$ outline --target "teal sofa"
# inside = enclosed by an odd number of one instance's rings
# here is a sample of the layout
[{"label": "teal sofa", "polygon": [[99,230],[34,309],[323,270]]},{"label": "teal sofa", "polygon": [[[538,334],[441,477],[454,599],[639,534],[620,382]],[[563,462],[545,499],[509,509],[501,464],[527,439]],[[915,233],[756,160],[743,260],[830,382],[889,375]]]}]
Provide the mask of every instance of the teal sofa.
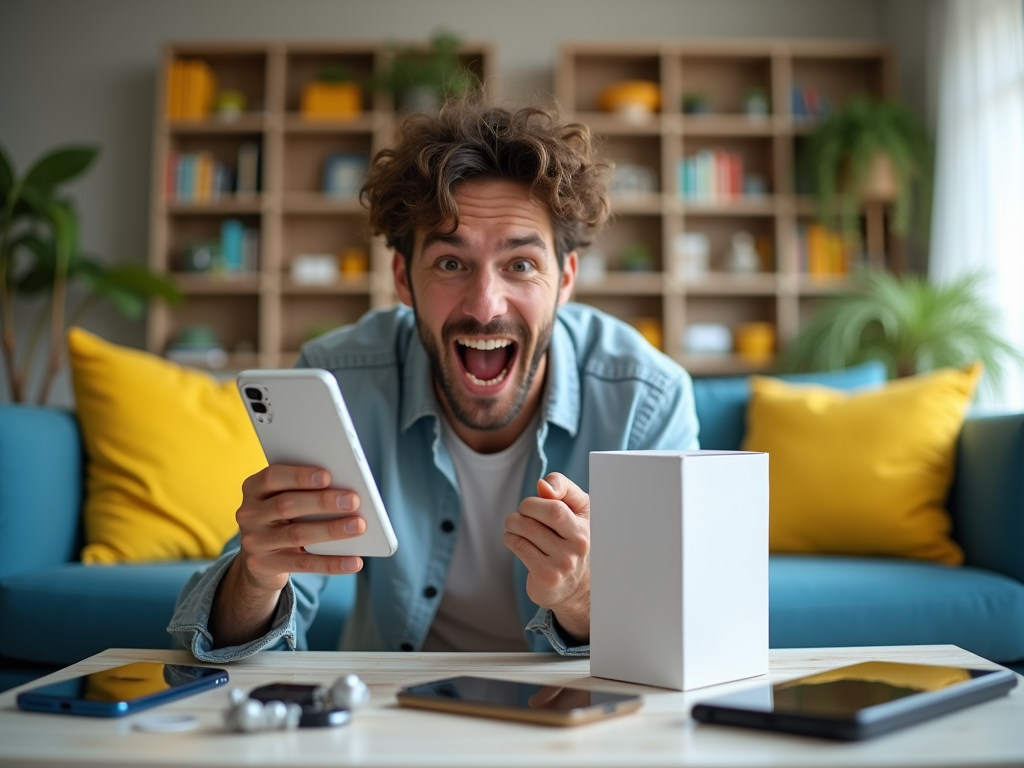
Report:
[{"label": "teal sofa", "polygon": [[[888,559],[821,556],[772,556],[770,562],[770,646],[787,647],[953,643],[997,662],[1012,663],[1024,659],[1024,415],[968,419],[959,438],[956,477],[949,499],[956,539],[966,551],[966,566],[955,568],[920,562]],[[170,647],[165,629],[180,587],[202,561],[84,567],[79,561],[84,462],[76,419],[69,412],[5,405],[0,410],[0,688],[111,647]],[[703,448],[734,450],[741,446],[749,388],[745,378],[696,379],[695,395]],[[312,649],[332,649],[353,602],[353,577],[337,577],[330,582],[308,640]],[[840,372],[789,377],[849,389],[880,383],[885,375],[880,365],[868,364]]]}]

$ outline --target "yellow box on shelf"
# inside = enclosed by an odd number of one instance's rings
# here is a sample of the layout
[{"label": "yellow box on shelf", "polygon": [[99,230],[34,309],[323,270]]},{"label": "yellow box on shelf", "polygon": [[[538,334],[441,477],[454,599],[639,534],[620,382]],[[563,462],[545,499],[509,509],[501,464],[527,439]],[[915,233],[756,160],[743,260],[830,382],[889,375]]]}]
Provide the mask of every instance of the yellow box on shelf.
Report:
[{"label": "yellow box on shelf", "polygon": [[334,82],[312,81],[303,86],[301,105],[301,115],[306,120],[347,120],[356,118],[361,114],[363,101],[362,89],[357,83],[347,82]]}]

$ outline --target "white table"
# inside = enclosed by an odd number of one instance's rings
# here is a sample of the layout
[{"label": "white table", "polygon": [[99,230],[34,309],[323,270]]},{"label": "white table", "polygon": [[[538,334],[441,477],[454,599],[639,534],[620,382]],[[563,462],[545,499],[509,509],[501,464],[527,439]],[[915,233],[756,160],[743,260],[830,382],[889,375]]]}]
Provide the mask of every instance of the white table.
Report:
[{"label": "white table", "polygon": [[[954,766],[1024,765],[1024,682],[1007,696],[862,743],[843,743],[697,723],[688,716],[693,702],[750,685],[752,680],[681,693],[589,677],[589,661],[532,654],[391,654],[384,653],[268,652],[229,666],[230,685],[147,711],[180,711],[199,715],[200,728],[184,733],[157,734],[133,730],[131,721],[148,713],[115,720],[20,712],[15,706],[16,689],[0,694],[0,765],[191,766],[268,765],[295,766],[518,766],[564,768],[572,766]],[[401,685],[462,674],[644,694],[645,703],[640,712],[590,725],[564,729],[406,709],[396,706],[395,693]],[[374,703],[342,728],[238,735],[224,730],[221,716],[231,687],[249,688],[274,681],[326,683],[349,671],[361,675],[371,686]],[[776,681],[864,660],[893,660],[992,668],[993,664],[954,646],[772,650],[769,679]],[[191,663],[185,652],[112,649],[44,678],[49,682],[138,660]]]}]

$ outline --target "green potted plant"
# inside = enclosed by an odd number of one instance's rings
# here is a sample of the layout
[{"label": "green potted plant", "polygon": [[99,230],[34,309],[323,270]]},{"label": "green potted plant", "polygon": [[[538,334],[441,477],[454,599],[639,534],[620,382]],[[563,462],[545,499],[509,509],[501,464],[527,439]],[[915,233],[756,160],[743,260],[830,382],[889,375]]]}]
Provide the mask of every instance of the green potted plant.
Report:
[{"label": "green potted plant", "polygon": [[458,56],[461,40],[455,35],[444,32],[437,32],[426,46],[391,47],[388,67],[373,80],[376,88],[391,93],[395,99],[397,108],[409,111],[435,111],[446,98],[459,96],[468,91],[474,86],[476,79],[472,72],[461,63]]},{"label": "green potted plant", "polygon": [[[137,264],[106,264],[79,249],[79,225],[73,202],[63,194],[60,186],[84,173],[92,164],[99,150],[91,147],[79,146],[58,149],[37,160],[21,178],[15,175],[12,163],[0,146],[0,338],[9,393],[13,402],[30,402],[34,399],[27,389],[29,375],[49,323],[47,362],[35,401],[46,403],[53,380],[64,363],[64,333],[67,324],[77,323],[89,308],[104,299],[126,318],[140,318],[149,299],[158,298],[177,303],[182,296],[173,282]],[[46,298],[33,319],[26,338],[23,354],[19,350],[14,305],[17,296]],[[86,290],[71,308],[67,306],[69,283],[81,282]]]},{"label": "green potted plant", "polygon": [[1024,364],[1021,354],[998,335],[998,314],[979,292],[984,277],[974,272],[945,285],[935,285],[920,275],[908,274],[900,276],[880,271],[868,271],[855,276],[852,288],[825,300],[817,313],[785,350],[780,366],[788,370],[832,370],[871,360],[880,360],[886,364],[890,377],[904,377],[947,366],[965,366],[978,359],[984,364],[988,380],[996,390],[1000,385],[1004,363]]},{"label": "green potted plant", "polygon": [[898,102],[858,96],[852,99],[841,109],[829,115],[816,126],[809,138],[804,156],[804,169],[816,195],[818,217],[824,225],[836,227],[851,244],[859,240],[858,219],[861,203],[867,201],[887,202],[893,205],[892,231],[900,235],[908,235],[914,214],[915,184],[921,184],[922,199],[926,201],[930,193],[932,162],[931,142],[926,132],[906,108]]}]

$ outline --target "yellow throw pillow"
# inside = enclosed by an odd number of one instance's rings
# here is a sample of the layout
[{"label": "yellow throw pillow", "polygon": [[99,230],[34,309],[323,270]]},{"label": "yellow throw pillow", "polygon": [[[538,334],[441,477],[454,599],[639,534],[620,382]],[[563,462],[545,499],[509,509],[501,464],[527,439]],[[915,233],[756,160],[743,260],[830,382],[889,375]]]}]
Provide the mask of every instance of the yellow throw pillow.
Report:
[{"label": "yellow throw pillow", "polygon": [[68,339],[77,412],[88,458],[87,496],[84,509],[85,541],[81,560],[88,564],[215,557],[237,529],[234,514],[241,500],[241,482],[267,463],[233,381],[220,383],[209,375],[182,367],[145,352],[113,345],[79,328],[70,329]]},{"label": "yellow throw pillow", "polygon": [[873,391],[848,393],[816,385],[795,385],[764,377],[752,377],[744,450],[769,452],[770,492],[770,549],[774,552],[888,556],[921,559],[954,565],[963,562],[963,552],[949,536],[951,521],[943,506],[952,480],[956,443],[969,400],[983,370],[977,363],[967,370],[948,369],[895,381]]}]

